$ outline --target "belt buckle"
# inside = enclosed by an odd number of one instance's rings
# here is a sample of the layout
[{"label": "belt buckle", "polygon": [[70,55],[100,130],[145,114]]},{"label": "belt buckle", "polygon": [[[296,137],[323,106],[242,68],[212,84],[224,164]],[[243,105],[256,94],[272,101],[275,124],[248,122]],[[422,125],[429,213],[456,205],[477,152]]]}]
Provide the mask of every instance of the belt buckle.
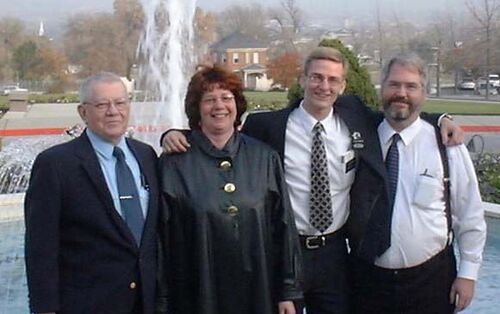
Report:
[{"label": "belt buckle", "polygon": [[307,249],[316,249],[325,245],[325,237],[323,236],[310,236],[305,238],[305,245]]}]

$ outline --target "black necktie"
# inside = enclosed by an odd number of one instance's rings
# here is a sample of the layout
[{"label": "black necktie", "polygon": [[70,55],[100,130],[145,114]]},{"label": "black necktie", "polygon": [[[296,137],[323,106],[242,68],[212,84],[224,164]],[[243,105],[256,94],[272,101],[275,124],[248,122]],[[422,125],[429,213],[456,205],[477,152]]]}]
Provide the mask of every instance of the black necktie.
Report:
[{"label": "black necktie", "polygon": [[144,222],[144,220],[137,187],[134,180],[132,172],[126,163],[124,153],[119,147],[115,147],[113,153],[117,160],[115,168],[116,170],[116,175],[118,190],[122,214],[124,219],[132,233],[138,245],[140,244]]},{"label": "black necktie", "polygon": [[317,122],[313,129],[313,141],[311,153],[311,179],[310,202],[310,215],[309,220],[313,227],[323,233],[333,222],[332,209],[332,204],[329,181],[327,160],[325,146],[322,137],[323,125],[319,122]]}]

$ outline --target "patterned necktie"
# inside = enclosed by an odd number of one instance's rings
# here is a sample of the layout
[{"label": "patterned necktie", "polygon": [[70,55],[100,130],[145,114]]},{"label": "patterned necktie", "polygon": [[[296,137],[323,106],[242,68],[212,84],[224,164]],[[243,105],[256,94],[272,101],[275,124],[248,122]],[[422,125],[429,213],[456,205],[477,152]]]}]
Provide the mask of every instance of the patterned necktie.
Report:
[{"label": "patterned necktie", "polygon": [[137,187],[134,180],[132,172],[126,163],[124,153],[119,147],[115,147],[113,153],[117,160],[115,166],[117,183],[119,196],[123,217],[139,246],[140,244],[144,222],[144,219],[139,198]]},{"label": "patterned necktie", "polygon": [[395,197],[397,188],[399,167],[399,154],[397,144],[401,138],[399,134],[395,133],[392,137],[392,142],[387,153],[385,163],[388,175],[389,189],[391,200],[391,206],[394,206]]},{"label": "patterned necktie", "polygon": [[310,202],[310,215],[309,220],[313,227],[323,233],[333,222],[332,209],[332,202],[330,192],[330,187],[328,173],[328,169],[325,146],[322,137],[321,133],[324,129],[321,123],[317,122],[313,129],[313,141],[311,155],[311,179]]}]

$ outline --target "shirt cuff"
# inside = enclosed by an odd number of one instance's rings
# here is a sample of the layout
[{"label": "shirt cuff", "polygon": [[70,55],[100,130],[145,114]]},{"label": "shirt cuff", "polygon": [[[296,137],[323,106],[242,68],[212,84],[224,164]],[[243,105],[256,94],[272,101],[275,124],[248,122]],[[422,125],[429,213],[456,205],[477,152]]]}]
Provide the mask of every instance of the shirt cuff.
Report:
[{"label": "shirt cuff", "polygon": [[460,260],[459,269],[457,276],[458,277],[473,280],[477,280],[479,271],[481,265],[480,263],[476,263],[464,260]]},{"label": "shirt cuff", "polygon": [[444,113],[440,115],[437,121],[437,126],[440,127],[441,127],[442,120],[445,118],[447,118],[452,121],[453,121],[453,117],[449,114],[448,113]]}]

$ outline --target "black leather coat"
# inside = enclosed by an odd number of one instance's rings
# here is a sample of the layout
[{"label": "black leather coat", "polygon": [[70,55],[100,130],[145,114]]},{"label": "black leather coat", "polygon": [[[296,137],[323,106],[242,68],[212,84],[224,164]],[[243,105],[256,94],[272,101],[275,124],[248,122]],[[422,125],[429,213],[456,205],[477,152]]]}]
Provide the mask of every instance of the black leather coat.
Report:
[{"label": "black leather coat", "polygon": [[277,313],[277,301],[300,299],[302,295],[299,285],[300,252],[296,230],[278,154],[261,142],[241,134],[236,133],[223,150],[216,149],[200,131],[193,131],[187,137],[192,146],[186,154],[162,155],[160,162],[163,185],[163,192],[168,209],[169,263],[167,274],[170,283],[169,298],[174,313],[219,314],[258,314]]}]

